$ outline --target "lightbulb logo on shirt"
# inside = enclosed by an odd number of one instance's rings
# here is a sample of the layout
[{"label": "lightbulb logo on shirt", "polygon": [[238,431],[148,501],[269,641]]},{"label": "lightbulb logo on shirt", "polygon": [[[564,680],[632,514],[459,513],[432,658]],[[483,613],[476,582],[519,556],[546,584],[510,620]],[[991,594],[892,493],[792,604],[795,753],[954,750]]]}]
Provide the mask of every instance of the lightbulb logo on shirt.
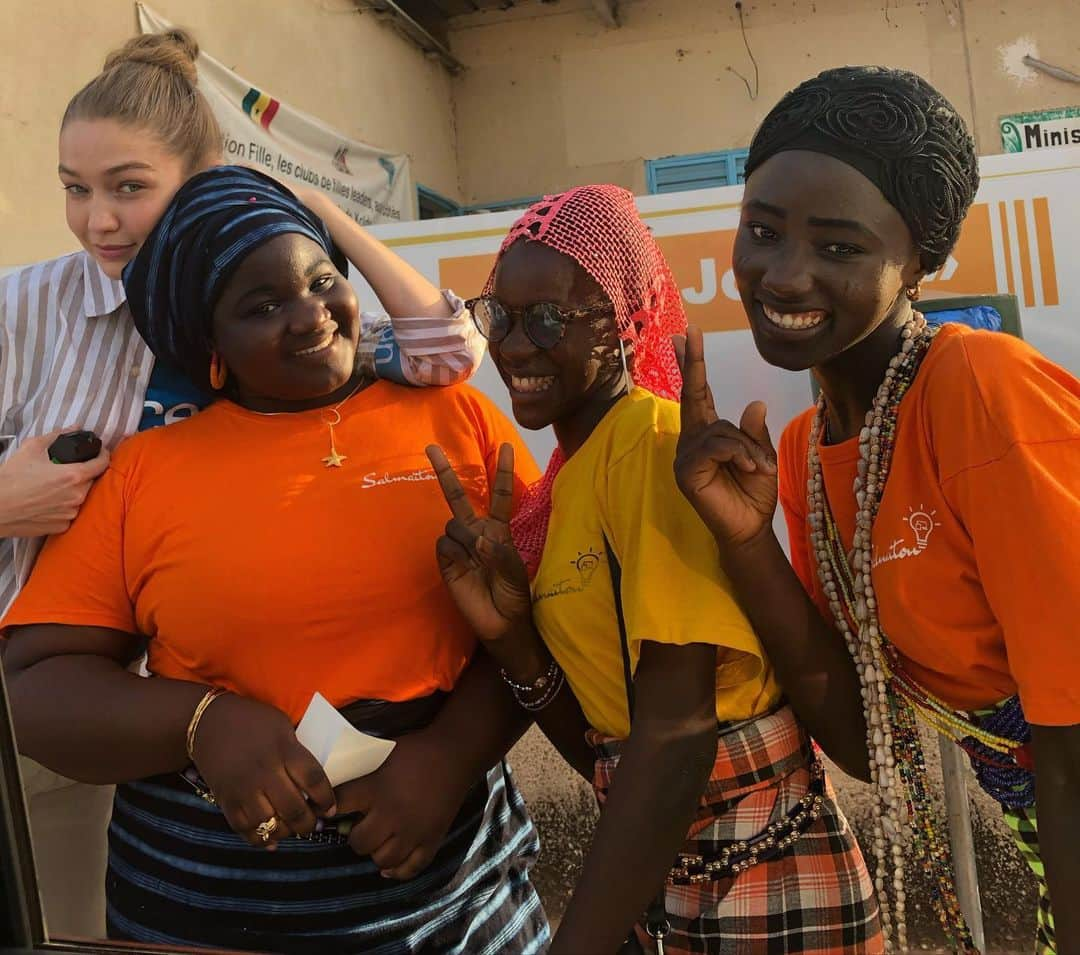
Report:
[{"label": "lightbulb logo on shirt", "polygon": [[534,593],[534,603],[560,596],[583,593],[591,584],[596,571],[603,559],[602,555],[590,546],[584,551],[578,551],[578,557],[567,562],[573,567],[577,574],[576,582],[572,577],[562,578],[544,589]]},{"label": "lightbulb logo on shirt", "polygon": [[909,506],[907,518],[902,519],[910,528],[914,536],[914,542],[906,535],[893,540],[885,551],[880,553],[875,546],[872,561],[872,567],[893,561],[917,557],[928,548],[932,531],[941,524],[935,520],[936,510],[927,511],[921,507],[917,510]]},{"label": "lightbulb logo on shirt", "polygon": [[571,562],[578,572],[580,580],[581,589],[588,587],[596,570],[599,565],[601,559],[599,553],[593,551],[590,546],[585,553],[579,552],[577,559]]}]

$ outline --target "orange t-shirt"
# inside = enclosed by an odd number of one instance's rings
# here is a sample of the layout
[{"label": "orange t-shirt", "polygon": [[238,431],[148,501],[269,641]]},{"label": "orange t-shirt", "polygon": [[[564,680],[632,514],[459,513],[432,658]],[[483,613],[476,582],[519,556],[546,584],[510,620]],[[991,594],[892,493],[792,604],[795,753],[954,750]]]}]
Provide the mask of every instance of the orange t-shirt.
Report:
[{"label": "orange t-shirt", "polygon": [[402,701],[453,687],[475,647],[475,638],[457,611],[439,575],[434,548],[450,514],[423,449],[432,442],[442,445],[476,507],[486,511],[500,444],[514,445],[518,494],[539,472],[512,426],[487,399],[469,386],[412,389],[380,381],[345,402],[335,432],[338,451],[348,458],[341,468],[325,468],[320,460],[330,452],[325,410],[276,415],[259,415],[222,400],[187,421],[138,434],[123,442],[69,530],[48,542],[30,579],[0,626],[47,623],[104,627],[148,637],[148,668],[156,675],[217,685],[273,704],[298,721],[316,690],[338,707],[363,697]]},{"label": "orange t-shirt", "polygon": [[[883,629],[922,685],[955,707],[968,710],[988,705],[1019,692],[1028,721],[1044,725],[1080,724],[1080,646],[1076,621],[1080,600],[1080,381],[1014,337],[946,324],[939,333],[899,409],[894,456],[872,535],[874,584]],[[780,496],[788,524],[794,569],[828,621],[833,619],[820,585],[806,521],[807,452],[812,408],[786,426],[780,445]],[[856,509],[853,487],[859,455],[857,438],[819,449],[829,502],[847,550],[853,537]]]}]

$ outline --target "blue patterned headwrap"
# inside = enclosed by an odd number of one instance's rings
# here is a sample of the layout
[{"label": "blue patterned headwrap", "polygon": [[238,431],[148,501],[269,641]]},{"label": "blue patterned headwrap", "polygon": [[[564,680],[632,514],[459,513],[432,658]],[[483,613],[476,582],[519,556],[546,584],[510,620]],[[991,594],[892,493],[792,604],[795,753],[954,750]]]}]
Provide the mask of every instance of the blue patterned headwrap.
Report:
[{"label": "blue patterned headwrap", "polygon": [[347,275],[348,262],[334,244],[324,223],[279,182],[247,167],[217,166],[194,176],[178,192],[134,259],[124,269],[123,282],[136,327],[156,358],[180,370],[197,386],[209,388],[213,309],[233,272],[257,247],[278,236],[290,233],[302,234],[324,248],[342,275]]}]

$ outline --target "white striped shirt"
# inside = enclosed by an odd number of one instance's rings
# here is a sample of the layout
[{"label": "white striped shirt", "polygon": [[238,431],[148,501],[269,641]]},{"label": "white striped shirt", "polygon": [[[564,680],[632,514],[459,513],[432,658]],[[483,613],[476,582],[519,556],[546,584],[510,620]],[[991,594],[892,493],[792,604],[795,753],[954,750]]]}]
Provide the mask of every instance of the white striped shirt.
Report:
[{"label": "white striped shirt", "polygon": [[[68,426],[94,431],[109,450],[138,429],[154,358],[137,332],[120,281],[109,279],[84,251],[23,268],[0,278],[0,439],[5,441],[0,462],[24,440]],[[391,354],[395,338],[400,350],[398,376],[380,367],[383,377],[402,377],[412,383],[444,385],[467,379],[479,364],[485,345],[458,297],[445,293],[455,313],[451,318],[419,318],[364,315],[360,358],[382,366]],[[5,612],[29,576],[44,538],[0,538],[0,616]]]}]

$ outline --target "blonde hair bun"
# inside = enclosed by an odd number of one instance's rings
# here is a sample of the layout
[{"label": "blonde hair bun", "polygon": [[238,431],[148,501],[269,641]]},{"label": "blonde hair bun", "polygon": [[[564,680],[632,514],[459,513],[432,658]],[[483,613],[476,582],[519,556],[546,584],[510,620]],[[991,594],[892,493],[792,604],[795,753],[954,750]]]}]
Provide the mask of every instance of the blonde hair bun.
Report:
[{"label": "blonde hair bun", "polygon": [[72,98],[64,114],[61,129],[73,120],[109,119],[150,133],[182,161],[189,174],[220,161],[223,150],[223,134],[208,102],[199,90],[195,59],[200,48],[190,33],[181,29],[170,29],[167,33],[136,36],[109,55],[102,71]]},{"label": "blonde hair bun", "polygon": [[147,65],[160,68],[181,78],[193,87],[197,86],[198,78],[195,62],[199,52],[198,44],[192,35],[184,29],[174,28],[163,33],[141,35],[129,39],[121,48],[110,53],[104,62],[103,73],[126,63]]}]

